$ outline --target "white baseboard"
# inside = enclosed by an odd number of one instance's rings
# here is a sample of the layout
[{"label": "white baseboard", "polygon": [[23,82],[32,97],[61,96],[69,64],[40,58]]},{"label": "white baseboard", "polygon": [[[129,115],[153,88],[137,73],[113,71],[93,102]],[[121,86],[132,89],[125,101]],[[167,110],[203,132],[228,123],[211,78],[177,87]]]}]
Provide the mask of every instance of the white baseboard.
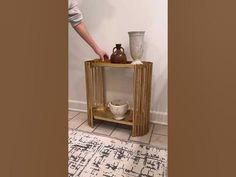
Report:
[{"label": "white baseboard", "polygon": [[69,110],[80,111],[85,112],[86,111],[87,113],[87,103],[82,101],[71,100],[70,99],[68,103],[69,105]]},{"label": "white baseboard", "polygon": [[150,122],[157,124],[168,125],[168,116],[167,112],[163,112],[153,111],[151,109],[150,114]]},{"label": "white baseboard", "polygon": [[[167,112],[150,111],[150,122],[153,123],[157,124],[168,125],[168,116]],[[73,100],[69,100],[69,110],[73,111],[86,112],[87,112],[87,103],[82,101]]]}]

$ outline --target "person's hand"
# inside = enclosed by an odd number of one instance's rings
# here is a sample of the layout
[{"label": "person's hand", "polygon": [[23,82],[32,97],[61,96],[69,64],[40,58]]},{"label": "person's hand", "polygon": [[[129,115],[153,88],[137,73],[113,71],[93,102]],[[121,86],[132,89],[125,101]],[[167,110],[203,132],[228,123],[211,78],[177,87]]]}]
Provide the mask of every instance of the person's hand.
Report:
[{"label": "person's hand", "polygon": [[108,54],[103,50],[101,48],[97,48],[96,50],[95,48],[95,52],[100,58],[100,60],[105,61],[103,60],[108,60],[109,58]]},{"label": "person's hand", "polygon": [[89,33],[84,22],[82,20],[78,25],[74,26],[75,29],[78,33],[89,45],[99,57],[101,61],[109,60],[109,57],[107,53],[98,46],[92,37]]}]

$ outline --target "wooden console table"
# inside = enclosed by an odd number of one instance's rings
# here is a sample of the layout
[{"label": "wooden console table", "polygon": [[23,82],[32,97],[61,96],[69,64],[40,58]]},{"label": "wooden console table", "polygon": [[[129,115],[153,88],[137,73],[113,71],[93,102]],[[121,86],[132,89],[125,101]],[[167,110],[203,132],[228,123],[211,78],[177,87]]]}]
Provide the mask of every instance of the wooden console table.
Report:
[{"label": "wooden console table", "polygon": [[[90,60],[85,62],[86,89],[87,95],[88,124],[93,128],[93,123],[95,119],[100,120],[118,123],[128,125],[132,127],[132,136],[141,136],[146,134],[149,130],[150,107],[151,95],[151,90],[152,68],[152,62],[145,62],[141,65],[133,65],[129,62],[126,64],[115,64],[111,63],[101,62],[97,60]],[[133,107],[127,113],[125,119],[121,120],[115,120],[112,114],[107,106],[105,98],[104,77],[104,67],[117,68],[128,68],[133,70]]]}]

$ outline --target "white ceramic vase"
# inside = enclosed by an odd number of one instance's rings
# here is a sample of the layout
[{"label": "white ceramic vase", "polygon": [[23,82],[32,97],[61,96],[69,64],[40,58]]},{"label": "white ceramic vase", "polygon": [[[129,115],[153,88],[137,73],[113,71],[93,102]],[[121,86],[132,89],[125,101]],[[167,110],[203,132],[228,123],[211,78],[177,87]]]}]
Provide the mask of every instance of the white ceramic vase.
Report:
[{"label": "white ceramic vase", "polygon": [[134,61],[130,64],[144,64],[141,61],[141,59],[143,55],[143,47],[144,37],[145,31],[130,31],[129,33],[128,31],[129,37],[129,41],[131,57],[132,57]]},{"label": "white ceramic vase", "polygon": [[110,110],[113,114],[115,116],[114,119],[119,120],[121,120],[125,118],[125,115],[128,110],[129,105],[127,104],[129,103],[119,100],[115,100],[110,102],[109,102],[108,106],[110,109]]}]

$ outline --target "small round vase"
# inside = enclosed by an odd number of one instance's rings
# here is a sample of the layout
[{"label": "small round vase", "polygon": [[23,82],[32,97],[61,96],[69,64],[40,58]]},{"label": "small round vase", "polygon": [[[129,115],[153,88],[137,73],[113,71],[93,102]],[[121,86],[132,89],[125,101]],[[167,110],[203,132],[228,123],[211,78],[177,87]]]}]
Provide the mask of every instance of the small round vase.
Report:
[{"label": "small round vase", "polygon": [[129,33],[128,31],[129,37],[129,41],[131,57],[132,57],[134,61],[130,64],[144,64],[141,61],[141,59],[143,55],[143,47],[144,37],[145,31],[130,31]]}]

